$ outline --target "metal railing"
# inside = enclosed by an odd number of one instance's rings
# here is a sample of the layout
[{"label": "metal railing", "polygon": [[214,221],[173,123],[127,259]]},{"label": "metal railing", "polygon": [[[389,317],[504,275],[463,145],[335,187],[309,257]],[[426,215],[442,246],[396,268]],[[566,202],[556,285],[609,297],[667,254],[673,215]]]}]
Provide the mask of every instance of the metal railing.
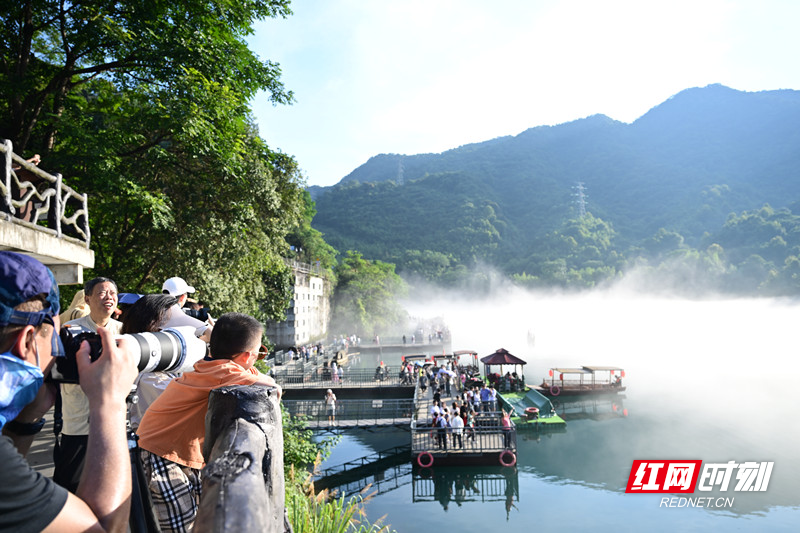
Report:
[{"label": "metal railing", "polygon": [[412,452],[452,452],[481,453],[479,454],[498,452],[505,450],[516,450],[516,429],[513,425],[509,430],[503,429],[498,420],[498,425],[478,425],[477,420],[474,428],[463,428],[460,433],[451,428],[440,428],[414,423],[411,430],[412,442]]},{"label": "metal railing", "polygon": [[299,272],[308,274],[321,275],[323,272],[319,261],[314,261],[316,262],[310,264],[292,259],[284,258],[284,263],[290,268],[294,270]]},{"label": "metal railing", "polygon": [[[49,174],[14,153],[11,141],[5,140],[0,147],[4,160],[4,174],[0,184],[0,217],[18,224],[53,234],[57,237],[73,239],[88,248],[90,241],[87,195],[78,193],[63,183],[61,174]],[[46,221],[46,225],[39,224]]]},{"label": "metal railing", "polygon": [[326,425],[330,422],[354,421],[356,426],[387,425],[409,424],[414,411],[414,403],[412,399],[359,399],[337,400],[333,412],[329,411],[327,405],[321,397],[319,400],[283,400],[282,404],[285,410],[292,416],[304,416],[308,422],[312,422],[316,425]]},{"label": "metal railing", "polygon": [[332,376],[331,368],[305,365],[307,368],[275,367],[272,371],[275,380],[282,386],[286,388],[316,388],[325,387],[330,388],[363,387],[382,387],[408,385],[413,386],[414,380],[400,378],[399,370],[390,370],[382,373],[376,370],[359,368],[344,370],[341,378]]}]

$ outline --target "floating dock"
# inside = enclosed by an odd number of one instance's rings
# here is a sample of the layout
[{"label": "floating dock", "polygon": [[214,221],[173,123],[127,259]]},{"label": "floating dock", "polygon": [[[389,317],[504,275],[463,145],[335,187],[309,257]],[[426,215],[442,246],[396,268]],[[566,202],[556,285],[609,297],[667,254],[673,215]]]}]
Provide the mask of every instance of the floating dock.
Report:
[{"label": "floating dock", "polygon": [[[513,409],[511,419],[515,424],[518,431],[531,430],[562,430],[566,428],[566,421],[557,414],[551,400],[536,390],[532,388],[525,392],[516,392],[498,393],[498,402],[507,412]],[[539,409],[536,417],[526,415],[526,409],[533,408]]]}]

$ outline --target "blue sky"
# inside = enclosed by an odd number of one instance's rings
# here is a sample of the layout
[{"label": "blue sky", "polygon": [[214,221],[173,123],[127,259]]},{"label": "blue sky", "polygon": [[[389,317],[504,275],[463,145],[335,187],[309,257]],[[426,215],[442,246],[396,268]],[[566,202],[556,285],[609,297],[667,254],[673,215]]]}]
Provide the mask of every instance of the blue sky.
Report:
[{"label": "blue sky", "polygon": [[500,0],[494,2],[466,0],[294,0],[292,17],[259,22],[249,44],[261,58],[280,62],[286,87],[295,92],[295,104],[275,107],[261,94],[251,103],[261,134],[271,147],[296,156],[309,185],[332,185],[372,156],[381,153],[411,154],[444,151],[461,145],[519,133],[533,126],[558,124],[598,113],[629,123],[682,89],[719,83],[741,90],[800,89],[800,70],[796,66],[800,43],[800,3],[793,0],[713,0],[673,1],[581,0],[572,1]]}]

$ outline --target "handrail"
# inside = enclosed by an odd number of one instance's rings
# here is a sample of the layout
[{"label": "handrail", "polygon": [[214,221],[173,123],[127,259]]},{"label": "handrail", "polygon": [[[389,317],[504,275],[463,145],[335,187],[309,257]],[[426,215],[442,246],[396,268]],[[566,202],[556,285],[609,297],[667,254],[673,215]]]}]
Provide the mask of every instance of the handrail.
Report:
[{"label": "handrail", "polygon": [[[414,424],[411,429],[412,445],[412,452],[426,451],[434,453],[438,451],[445,452],[489,453],[507,450],[516,451],[516,427],[512,424],[512,428],[505,430],[499,423],[499,418],[498,423],[489,425],[480,425],[476,423],[476,427],[472,428],[464,427],[460,433],[455,433],[452,428],[441,428],[418,424]],[[461,435],[460,442],[454,439],[454,435]]]},{"label": "handrail", "polygon": [[344,370],[341,378],[334,378],[329,368],[316,366],[311,368],[303,369],[276,367],[272,369],[272,375],[279,384],[285,388],[318,388],[323,387],[335,389],[356,386],[382,387],[407,385],[409,387],[413,385],[413,379],[404,379],[400,377],[398,368],[380,373],[376,370],[360,368],[355,368]]},{"label": "handrail", "polygon": [[[73,240],[89,248],[90,236],[87,195],[79,193],[63,183],[61,174],[49,174],[13,152],[13,146],[10,140],[4,140],[0,147],[4,160],[4,173],[0,185],[0,217],[26,227],[53,234],[57,237]],[[38,225],[40,221],[46,221],[47,226]],[[28,173],[30,179],[24,179]]]},{"label": "handrail", "polygon": [[356,399],[336,400],[335,411],[331,414],[328,410],[327,405],[321,397],[317,400],[282,400],[283,409],[293,416],[304,416],[310,422],[328,422],[331,417],[333,422],[346,420],[356,421],[357,425],[370,425],[379,422],[409,424],[413,410],[413,399]]}]

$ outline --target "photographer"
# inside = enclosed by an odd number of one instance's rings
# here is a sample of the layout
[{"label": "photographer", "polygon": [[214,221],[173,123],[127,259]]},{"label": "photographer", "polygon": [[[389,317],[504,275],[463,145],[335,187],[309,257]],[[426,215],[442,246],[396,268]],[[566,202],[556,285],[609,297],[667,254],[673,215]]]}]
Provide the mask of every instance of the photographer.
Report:
[{"label": "photographer", "polygon": [[103,345],[103,354],[94,364],[90,361],[88,344],[84,342],[76,356],[82,387],[88,398],[91,417],[87,452],[92,459],[87,465],[75,496],[33,470],[24,459],[33,438],[43,425],[43,415],[52,406],[54,395],[50,385],[42,385],[44,374],[49,373],[54,357],[60,355],[58,288],[50,270],[29,256],[3,251],[0,256],[0,414],[3,435],[0,442],[0,531],[124,531],[127,525],[131,494],[131,474],[125,431],[125,398],[136,374],[135,368],[115,343],[111,334],[103,328],[98,329]]},{"label": "photographer", "polygon": [[[170,309],[178,302],[172,296],[165,294],[150,294],[140,298],[128,310],[123,321],[121,333],[126,334],[161,331],[167,325],[170,315]],[[130,406],[130,421],[133,429],[137,428],[145,411],[166,388],[169,382],[181,374],[175,372],[167,371],[141,372],[135,382],[137,389],[137,401]]]},{"label": "photographer", "polygon": [[[85,460],[89,429],[89,402],[79,384],[61,383],[60,388],[61,403],[56,405],[56,420],[61,415],[63,423],[61,435],[57,435],[53,455],[55,468],[53,478],[55,482],[73,492],[77,490]],[[79,326],[83,332],[97,332],[99,327],[103,327],[113,335],[119,335],[122,324],[111,318],[117,306],[118,291],[115,282],[108,278],[99,277],[86,282],[84,287],[85,301],[89,308],[89,314],[77,319],[69,321],[65,325]]]},{"label": "photographer", "polygon": [[142,459],[154,506],[162,531],[187,531],[191,529],[197,512],[200,494],[200,471],[205,465],[202,450],[205,433],[205,419],[208,408],[208,396],[212,389],[232,385],[258,385],[279,388],[273,379],[260,373],[253,366],[260,350],[263,327],[255,318],[239,313],[226,313],[218,319],[211,335],[210,355],[195,364],[193,372],[188,372],[170,382],[165,391],[152,403],[143,416],[138,430]]}]

